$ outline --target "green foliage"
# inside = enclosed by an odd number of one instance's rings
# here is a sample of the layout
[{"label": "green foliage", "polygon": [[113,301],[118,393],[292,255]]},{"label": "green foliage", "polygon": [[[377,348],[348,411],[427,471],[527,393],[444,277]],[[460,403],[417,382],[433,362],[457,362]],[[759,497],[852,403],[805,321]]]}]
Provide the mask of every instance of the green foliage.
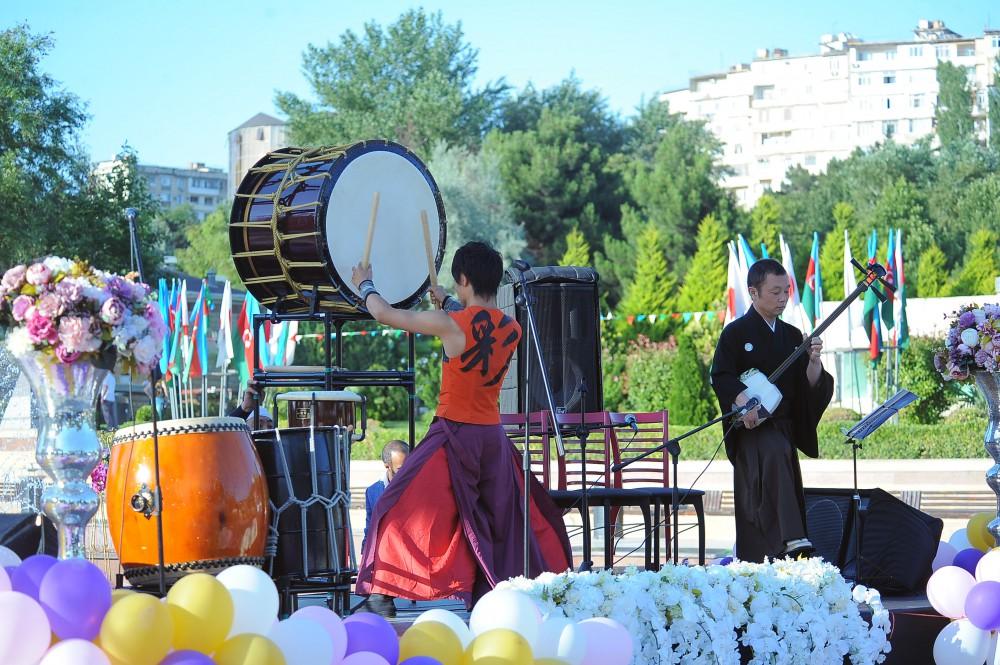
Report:
[{"label": "green foliage", "polygon": [[201,223],[188,227],[185,233],[188,247],[176,250],[178,267],[187,274],[201,277],[206,275],[209,270],[214,270],[220,279],[229,279],[235,289],[243,286],[232,259],[232,252],[230,244],[228,227],[230,217],[231,203],[223,203],[205,217]]},{"label": "green foliage", "polygon": [[687,423],[696,423],[707,422],[717,414],[717,402],[710,387],[707,367],[699,358],[692,337],[682,333],[678,337],[677,352],[669,367],[671,381],[666,401],[672,421]]},{"label": "green foliage", "polygon": [[[165,250],[174,254],[179,249],[188,248],[187,232],[189,228],[199,224],[196,212],[190,204],[187,203],[161,211],[156,220],[164,235],[162,239]],[[226,241],[228,248],[228,234]]]},{"label": "green foliage", "polygon": [[924,197],[917,187],[901,176],[890,185],[884,188],[872,212],[870,223],[877,229],[902,228],[907,248],[911,255],[919,256],[934,241],[934,230],[928,220]]},{"label": "green foliage", "polygon": [[578,228],[574,227],[566,236],[566,250],[559,261],[559,265],[564,266],[587,266],[591,265],[590,246],[583,234]]},{"label": "green foliage", "polygon": [[780,250],[778,242],[779,222],[781,215],[779,204],[772,194],[764,194],[758,200],[751,213],[751,245],[755,253],[759,253],[760,244],[763,243],[772,257],[778,255]]},{"label": "green foliage", "polygon": [[625,154],[642,162],[650,164],[654,161],[656,151],[666,131],[682,121],[680,115],[671,113],[667,104],[658,100],[655,95],[649,100],[643,100],[636,110],[636,114],[626,126],[626,133]]},{"label": "green foliage", "polygon": [[624,402],[628,410],[641,411],[653,411],[665,408],[671,388],[671,375],[670,368],[677,353],[675,342],[651,342],[646,336],[640,336],[630,348],[625,360],[625,388],[626,396]]},{"label": "green foliage", "polygon": [[673,293],[677,280],[668,269],[663,246],[664,242],[660,230],[652,223],[648,223],[638,238],[633,279],[627,288],[625,296],[619,304],[619,310],[626,315],[649,314],[666,314],[672,312],[674,299]]},{"label": "green foliage", "polygon": [[684,279],[684,283],[679,293],[677,307],[681,311],[703,311],[715,308],[723,302],[728,276],[728,264],[725,246],[728,239],[724,226],[711,214],[704,218],[699,226],[696,242],[697,249]]},{"label": "green foliage", "polygon": [[485,130],[496,122],[496,108],[508,89],[504,83],[490,83],[477,90],[472,87],[476,77],[478,51],[465,42],[460,24],[446,25],[440,13],[427,15],[422,8],[405,11],[393,24],[384,29],[374,21],[366,23],[360,36],[349,29],[324,47],[308,46],[303,57],[303,69],[317,101],[313,103],[290,92],[280,92],[275,103],[288,117],[293,142],[302,145],[339,144],[372,137],[387,137],[398,141],[420,152],[427,152],[439,140],[461,145],[476,145]]},{"label": "green foliage", "polygon": [[988,139],[990,146],[996,148],[1000,140],[1000,60],[995,62],[992,85],[988,89],[988,113],[987,113],[990,130],[990,135]]},{"label": "green foliage", "polygon": [[820,264],[823,281],[824,298],[830,300],[839,300],[845,297],[843,286],[844,236],[844,230],[848,231],[852,240],[851,252],[854,258],[859,258],[863,262],[863,234],[857,227],[854,207],[848,203],[839,202],[833,207],[834,228],[823,237],[820,255]]},{"label": "green foliage", "polygon": [[951,286],[947,264],[947,259],[936,243],[932,243],[920,256],[917,268],[916,289],[916,296],[924,298],[945,296],[950,294]]},{"label": "green foliage", "polygon": [[954,395],[939,373],[934,367],[933,358],[935,351],[943,346],[943,340],[926,337],[911,337],[909,348],[900,355],[899,383],[920,397],[915,404],[901,412],[903,419],[925,424],[931,424],[939,421],[943,412],[954,402]]},{"label": "green foliage", "polygon": [[964,68],[943,60],[938,63],[936,76],[939,85],[938,102],[935,109],[935,116],[937,132],[943,146],[950,146],[963,141],[970,141],[974,138],[972,113],[973,103],[973,93]]},{"label": "green foliage", "polygon": [[966,258],[956,283],[953,289],[953,295],[982,295],[995,293],[996,287],[996,279],[1000,274],[1000,261],[998,261],[998,236],[996,232],[990,229],[983,228],[976,231],[969,238]]},{"label": "green foliage", "polygon": [[486,241],[500,252],[506,262],[520,257],[525,245],[524,228],[515,221],[513,206],[505,193],[500,174],[499,156],[485,149],[475,152],[459,146],[449,146],[439,141],[432,151],[429,164],[442,195],[447,213],[447,248],[440,272],[441,281],[446,286],[452,283],[450,270],[452,259],[457,248],[472,240]]}]

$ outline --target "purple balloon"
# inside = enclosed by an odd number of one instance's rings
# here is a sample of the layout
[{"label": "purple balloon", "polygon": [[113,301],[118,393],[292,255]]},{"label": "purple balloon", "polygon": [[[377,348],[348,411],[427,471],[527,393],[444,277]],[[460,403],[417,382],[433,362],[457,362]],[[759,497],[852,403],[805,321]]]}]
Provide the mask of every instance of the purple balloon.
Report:
[{"label": "purple balloon", "polygon": [[348,640],[346,655],[364,651],[376,653],[390,663],[398,663],[399,653],[399,640],[395,630],[389,622],[379,615],[367,612],[363,612],[351,616],[344,620],[344,626],[347,632]]},{"label": "purple balloon", "polygon": [[964,569],[974,576],[978,562],[983,557],[984,553],[976,548],[968,548],[958,552],[953,561],[953,565]]},{"label": "purple balloon", "polygon": [[159,665],[214,665],[213,659],[206,655],[200,652],[191,650],[183,650],[181,651],[176,651],[168,655],[165,659],[161,660]]},{"label": "purple balloon", "polygon": [[23,560],[21,564],[14,569],[10,576],[13,590],[26,594],[34,600],[38,600],[39,587],[43,578],[50,568],[54,566],[58,560],[50,555],[41,554],[31,556]]},{"label": "purple balloon", "polygon": [[401,662],[400,665],[443,665],[440,661],[434,658],[427,656],[414,656]]},{"label": "purple balloon", "polygon": [[39,586],[38,599],[48,618],[53,632],[62,640],[77,638],[91,641],[97,637],[104,617],[111,605],[112,599],[110,584],[102,571],[95,565],[84,559],[60,560],[47,571]]},{"label": "purple balloon", "polygon": [[717,561],[717,565],[725,566],[731,564],[734,558],[730,556],[726,556]]},{"label": "purple balloon", "polygon": [[984,581],[973,586],[966,597],[965,608],[966,616],[973,625],[981,629],[989,631],[1000,629],[1000,582],[994,581]]}]

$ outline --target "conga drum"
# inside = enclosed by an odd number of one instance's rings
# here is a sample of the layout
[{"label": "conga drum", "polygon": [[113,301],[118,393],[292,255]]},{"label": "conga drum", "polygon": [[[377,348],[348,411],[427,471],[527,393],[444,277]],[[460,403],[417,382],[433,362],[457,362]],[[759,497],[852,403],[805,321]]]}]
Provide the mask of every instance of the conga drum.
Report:
[{"label": "conga drum", "polygon": [[350,454],[352,430],[339,426],[285,428],[253,432],[254,441],[265,471],[270,499],[270,541],[274,546],[264,567],[274,578],[296,581],[356,574],[350,518]]},{"label": "conga drum", "polygon": [[382,296],[396,307],[411,307],[418,303],[430,284],[420,213],[426,211],[431,231],[431,252],[439,269],[445,251],[446,223],[442,196],[427,167],[403,145],[383,140],[372,140],[341,146],[308,149],[287,148],[267,154],[250,169],[237,190],[228,228],[233,259],[243,283],[262,305],[280,314],[319,310],[355,316],[368,315],[351,278],[352,269],[363,257],[374,207],[375,219],[370,258],[376,284]]},{"label": "conga drum", "polygon": [[[158,427],[165,575],[169,583],[190,572],[216,573],[235,564],[263,565],[267,528],[268,495],[265,478],[245,421],[237,418],[203,418],[160,421]],[[108,519],[112,540],[128,580],[139,587],[157,582],[157,524],[152,512],[152,491],[155,487],[152,424],[143,424],[117,430],[113,440],[106,490]]]},{"label": "conga drum", "polygon": [[[288,424],[289,428],[316,426],[330,426],[337,425],[361,432],[365,430],[366,411],[364,398],[359,394],[349,391],[299,391],[277,394],[278,403],[287,403]],[[361,408],[361,425],[358,429],[358,417],[357,410]],[[315,420],[313,414],[314,402],[315,404]]]}]

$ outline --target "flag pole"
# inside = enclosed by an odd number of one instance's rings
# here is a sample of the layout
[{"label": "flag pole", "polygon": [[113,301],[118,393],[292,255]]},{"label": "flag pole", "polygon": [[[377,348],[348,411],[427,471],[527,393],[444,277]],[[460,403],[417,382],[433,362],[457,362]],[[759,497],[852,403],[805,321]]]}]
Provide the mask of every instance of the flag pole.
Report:
[{"label": "flag pole", "polygon": [[227,368],[224,367],[221,371],[220,384],[219,411],[219,417],[225,417],[225,412],[227,384]]}]

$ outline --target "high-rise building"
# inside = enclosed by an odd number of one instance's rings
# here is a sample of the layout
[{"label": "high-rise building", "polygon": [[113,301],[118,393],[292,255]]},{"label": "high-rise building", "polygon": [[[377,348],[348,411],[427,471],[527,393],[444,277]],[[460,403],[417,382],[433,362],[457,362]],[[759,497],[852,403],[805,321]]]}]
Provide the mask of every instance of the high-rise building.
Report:
[{"label": "high-rise building", "polygon": [[942,21],[920,20],[911,40],[869,43],[846,33],[821,36],[819,54],[793,57],[781,48],[759,50],[752,63],[735,65],[726,72],[692,77],[687,88],[662,94],[659,99],[691,120],[701,120],[724,144],[722,161],[731,171],[722,184],[733,191],[740,203],[749,208],[767,190],[779,190],[788,168],[798,165],[815,174],[824,171],[831,160],[847,158],[853,150],[889,140],[906,145],[933,133],[938,90],[936,72],[939,61],[947,61],[965,69],[975,95],[973,114],[977,134],[983,139],[988,133],[988,89],[993,85],[1000,44],[1000,30],[986,30],[982,36],[964,38],[947,28]]},{"label": "high-rise building", "polygon": [[[187,204],[193,208],[199,221],[227,199],[227,173],[220,168],[207,167],[204,163],[195,162],[189,164],[188,168],[177,168],[162,166],[139,164],[137,168],[138,174],[146,179],[151,196],[165,208],[169,208]],[[99,161],[94,170],[95,175],[101,176],[110,174],[118,164],[118,160]]]},{"label": "high-rise building", "polygon": [[258,113],[228,134],[229,150],[229,191],[231,196],[235,195],[239,185],[248,170],[268,152],[287,146],[286,122],[263,113]]}]

